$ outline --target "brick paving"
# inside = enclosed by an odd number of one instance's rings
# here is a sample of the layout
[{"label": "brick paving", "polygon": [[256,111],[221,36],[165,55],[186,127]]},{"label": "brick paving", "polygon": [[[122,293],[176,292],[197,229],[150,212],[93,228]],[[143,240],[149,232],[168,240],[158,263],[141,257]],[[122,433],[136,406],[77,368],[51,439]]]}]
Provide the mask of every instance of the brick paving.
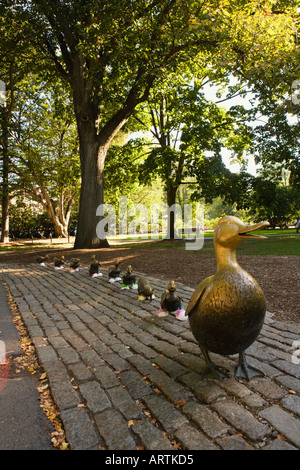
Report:
[{"label": "brick paving", "polygon": [[[144,450],[250,450],[257,449],[280,450],[300,450],[300,365],[293,363],[292,357],[299,359],[300,329],[298,325],[276,321],[275,316],[268,313],[259,339],[246,351],[249,363],[260,368],[266,375],[262,378],[256,378],[248,382],[231,378],[221,381],[199,380],[204,364],[199,348],[190,330],[188,322],[179,321],[172,315],[162,318],[156,316],[160,298],[168,283],[148,277],[156,297],[151,303],[138,300],[137,290],[122,291],[119,283],[109,284],[106,270],[102,269],[103,277],[89,278],[87,266],[82,266],[78,273],[71,273],[66,269],[56,272],[52,266],[43,267],[31,265],[0,265],[0,277],[9,288],[35,347],[39,362],[47,374],[53,398],[59,409],[70,449]],[[224,357],[211,354],[215,363],[230,370],[232,378],[238,356]],[[178,284],[177,289],[186,307],[193,289]]]}]

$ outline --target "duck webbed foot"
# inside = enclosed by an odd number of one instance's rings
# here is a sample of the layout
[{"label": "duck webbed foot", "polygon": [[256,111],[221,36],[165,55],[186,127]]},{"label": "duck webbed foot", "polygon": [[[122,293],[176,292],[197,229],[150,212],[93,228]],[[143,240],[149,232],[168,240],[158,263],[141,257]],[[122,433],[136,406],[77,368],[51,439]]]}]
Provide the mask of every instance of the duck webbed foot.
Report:
[{"label": "duck webbed foot", "polygon": [[222,368],[215,365],[211,360],[208,353],[207,349],[200,346],[200,348],[204,357],[206,365],[206,367],[203,373],[201,378],[204,379],[208,378],[213,379],[221,380],[225,378],[229,378],[230,377],[227,371]]},{"label": "duck webbed foot", "polygon": [[245,352],[244,351],[239,354],[239,364],[236,370],[235,375],[236,378],[243,378],[249,381],[252,378],[258,376],[264,376],[264,373],[261,371],[248,364],[246,360]]}]

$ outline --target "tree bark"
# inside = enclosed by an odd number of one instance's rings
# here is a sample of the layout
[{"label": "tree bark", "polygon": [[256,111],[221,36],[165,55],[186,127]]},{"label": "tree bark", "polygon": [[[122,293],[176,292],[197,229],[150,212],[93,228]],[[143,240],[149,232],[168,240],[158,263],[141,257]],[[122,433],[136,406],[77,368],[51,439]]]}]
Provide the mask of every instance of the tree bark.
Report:
[{"label": "tree bark", "polygon": [[13,111],[14,101],[13,76],[13,60],[10,65],[9,72],[10,103],[7,111],[5,111],[5,107],[1,106],[2,118],[2,151],[3,155],[2,172],[2,202],[1,200],[2,208],[1,233],[1,237],[0,241],[4,243],[9,243],[9,208],[10,198],[9,175],[10,160],[9,153],[8,126],[9,120]]},{"label": "tree bark", "polygon": [[168,215],[168,228],[167,239],[173,240],[176,238],[175,223],[175,207],[177,188],[172,187],[172,188],[167,191],[167,202],[169,210]]},{"label": "tree bark", "polygon": [[64,236],[68,237],[68,228],[71,212],[72,205],[73,203],[73,198],[70,192],[69,197],[67,205],[67,207],[65,210],[65,198],[63,193],[61,193],[59,199],[59,206],[58,211],[59,209],[59,219],[63,229]]},{"label": "tree bark", "polygon": [[3,178],[2,185],[2,209],[1,232],[1,243],[9,243],[9,179],[8,181],[9,173],[9,159],[7,153],[7,149],[3,149],[3,165],[2,180]]},{"label": "tree bark", "polygon": [[53,223],[55,231],[58,237],[68,237],[68,224],[63,222],[57,214],[55,209],[52,203],[52,201],[44,185],[40,181],[39,186],[41,191],[41,195],[35,192],[37,199],[42,205],[46,210]]},{"label": "tree bark", "polygon": [[7,120],[5,116],[2,122],[2,184],[2,202],[1,200],[2,208],[1,231],[1,237],[0,241],[3,243],[9,243],[9,166],[8,143],[8,137]]},{"label": "tree bark", "polygon": [[96,233],[96,228],[100,219],[96,217],[97,207],[104,202],[103,197],[104,173],[104,167],[107,150],[107,145],[99,145],[97,138],[95,141],[89,140],[80,145],[81,163],[81,187],[78,224],[76,238],[74,248],[97,248],[110,246],[107,239],[100,240]]}]

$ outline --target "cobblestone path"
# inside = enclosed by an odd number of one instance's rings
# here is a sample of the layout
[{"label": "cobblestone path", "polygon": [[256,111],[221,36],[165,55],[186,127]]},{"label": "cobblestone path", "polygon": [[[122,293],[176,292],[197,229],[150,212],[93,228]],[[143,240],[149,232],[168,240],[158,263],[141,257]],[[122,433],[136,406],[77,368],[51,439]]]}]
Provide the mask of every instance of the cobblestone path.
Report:
[{"label": "cobblestone path", "polygon": [[[265,324],[258,339],[247,351],[249,363],[262,369],[266,377],[253,379],[249,382],[232,378],[219,381],[199,379],[205,365],[200,350],[190,330],[188,321],[179,321],[172,315],[162,318],[156,316],[160,297],[167,284],[158,279],[148,278],[157,297],[151,303],[139,301],[137,291],[122,291],[119,283],[108,283],[107,271],[103,269],[103,277],[89,278],[87,265],[72,275],[67,269],[55,272],[52,266],[42,267],[32,264],[27,266],[13,265],[1,265],[0,270],[1,279],[9,287],[35,347],[39,362],[47,374],[53,398],[59,408],[70,449],[134,450],[139,447],[148,450],[204,450],[266,449],[291,450],[300,448],[300,370],[298,350],[300,349],[300,328],[294,324],[277,322],[272,314],[267,314]],[[213,362],[230,370],[232,377],[237,363],[237,356],[225,357],[211,354]],[[178,284],[177,289],[185,308],[193,290]]]}]

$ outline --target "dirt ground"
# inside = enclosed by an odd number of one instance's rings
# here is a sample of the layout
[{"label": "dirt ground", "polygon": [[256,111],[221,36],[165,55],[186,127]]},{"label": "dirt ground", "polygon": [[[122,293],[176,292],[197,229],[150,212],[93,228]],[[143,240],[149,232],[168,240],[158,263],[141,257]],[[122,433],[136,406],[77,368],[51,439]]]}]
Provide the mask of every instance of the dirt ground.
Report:
[{"label": "dirt ground", "polygon": [[[216,264],[214,255],[197,252],[159,247],[157,248],[136,245],[131,247],[123,246],[94,250],[55,249],[38,251],[33,250],[14,252],[0,252],[0,264],[7,263],[16,263],[25,264],[35,262],[38,254],[49,254],[48,265],[52,264],[55,257],[64,255],[67,263],[72,257],[79,257],[82,264],[90,264],[91,257],[94,253],[103,267],[109,267],[118,257],[121,261],[120,267],[124,272],[130,263],[134,270],[153,276],[161,278],[167,286],[168,281],[172,279],[194,288],[206,277],[215,273]],[[300,304],[299,300],[300,284],[300,261],[298,256],[257,256],[243,255],[238,257],[238,263],[256,279],[264,291],[267,303],[267,310],[272,313],[281,321],[291,321],[299,323],[300,319]]]}]

